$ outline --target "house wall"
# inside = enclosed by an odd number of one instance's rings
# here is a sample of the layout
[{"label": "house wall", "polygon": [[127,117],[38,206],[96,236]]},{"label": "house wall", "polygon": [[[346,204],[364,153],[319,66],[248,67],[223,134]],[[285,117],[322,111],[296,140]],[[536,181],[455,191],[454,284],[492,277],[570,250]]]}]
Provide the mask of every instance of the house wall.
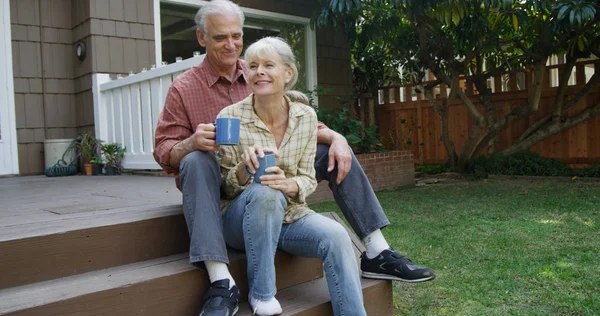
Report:
[{"label": "house wall", "polygon": [[[92,73],[110,73],[114,78],[118,74],[136,73],[155,64],[153,0],[40,0],[10,0],[18,150],[20,171],[23,175],[43,173],[44,167],[43,143],[45,139],[74,138],[81,131],[93,131],[94,127],[92,87]],[[330,29],[317,29],[317,57],[318,83],[324,87],[333,89],[328,95],[320,97],[320,106],[330,107],[335,105],[335,96],[348,96],[352,91],[349,48],[343,35]],[[239,4],[245,7],[306,17],[310,18],[312,8],[303,0],[240,0]],[[82,62],[75,56],[75,46],[80,42],[86,43],[87,56]]]},{"label": "house wall", "polygon": [[154,63],[155,57],[153,19],[153,0],[73,0],[73,4],[80,7],[82,14],[73,17],[77,24],[74,28],[74,43],[85,42],[88,49],[88,56],[83,62],[77,61],[75,67],[77,101],[79,108],[77,120],[80,130],[93,132],[94,128],[92,85],[92,73],[109,73],[113,78],[120,74],[125,75],[131,72],[139,72],[144,68],[150,68]]},{"label": "house wall", "polygon": [[[74,138],[81,131],[93,131],[93,106],[91,74],[96,72],[109,73],[114,75],[140,71],[144,67],[149,68],[154,60],[153,21],[152,0],[11,0],[10,4],[17,132],[20,171],[22,175],[43,173],[44,167],[43,143],[45,139]],[[87,47],[87,58],[81,62],[75,55],[75,45],[83,41]]]},{"label": "house wall", "polygon": [[14,84],[15,88],[15,102],[19,166],[21,174],[32,174],[42,172],[44,167],[43,150],[43,141],[47,138],[57,138],[74,137],[76,133],[76,116],[73,75],[73,60],[64,56],[72,56],[71,9],[71,0],[49,0],[40,2],[36,0],[10,0]]}]

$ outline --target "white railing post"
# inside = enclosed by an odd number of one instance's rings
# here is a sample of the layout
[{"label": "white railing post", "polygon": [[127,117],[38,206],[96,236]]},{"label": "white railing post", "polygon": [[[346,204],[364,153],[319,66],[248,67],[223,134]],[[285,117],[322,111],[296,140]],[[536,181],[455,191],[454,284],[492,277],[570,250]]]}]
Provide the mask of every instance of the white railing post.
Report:
[{"label": "white railing post", "polygon": [[110,77],[109,74],[93,74],[92,77],[93,100],[94,102],[94,116],[95,132],[96,138],[103,140],[107,140],[108,130],[108,121],[106,113],[107,109],[106,101],[104,97],[104,93],[100,89],[100,85],[110,81]]}]

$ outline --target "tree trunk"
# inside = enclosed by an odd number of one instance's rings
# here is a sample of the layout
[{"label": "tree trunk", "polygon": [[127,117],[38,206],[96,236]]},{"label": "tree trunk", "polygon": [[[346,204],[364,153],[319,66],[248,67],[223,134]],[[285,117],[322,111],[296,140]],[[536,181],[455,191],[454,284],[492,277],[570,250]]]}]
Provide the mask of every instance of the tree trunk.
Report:
[{"label": "tree trunk", "polygon": [[[451,93],[451,96],[445,99],[442,105],[440,105],[433,95],[431,87],[424,87],[423,85],[419,85],[417,89],[422,90],[426,100],[428,100],[434,109],[438,114],[440,116],[442,133],[441,140],[444,146],[447,153],[447,163],[454,168],[456,167],[457,157],[454,144],[451,140],[449,136],[449,123],[448,114],[449,102],[455,93]],[[453,91],[457,89],[455,85],[452,89]]]},{"label": "tree trunk", "polygon": [[449,126],[448,111],[448,107],[442,107],[440,112],[438,112],[441,118],[442,138],[442,142],[446,150],[447,154],[447,163],[455,169],[457,165],[457,157],[454,143],[452,141],[449,136]]}]

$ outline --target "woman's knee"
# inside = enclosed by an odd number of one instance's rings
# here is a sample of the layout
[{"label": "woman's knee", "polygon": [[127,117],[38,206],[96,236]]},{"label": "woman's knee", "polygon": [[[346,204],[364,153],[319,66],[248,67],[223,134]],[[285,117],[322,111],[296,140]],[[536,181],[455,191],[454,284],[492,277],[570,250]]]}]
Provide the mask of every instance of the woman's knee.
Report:
[{"label": "woman's knee", "polygon": [[267,186],[255,183],[253,183],[245,190],[250,190],[250,199],[252,203],[263,206],[262,208],[266,210],[279,209],[283,210],[286,208],[287,204],[285,197],[281,191],[273,189]]}]

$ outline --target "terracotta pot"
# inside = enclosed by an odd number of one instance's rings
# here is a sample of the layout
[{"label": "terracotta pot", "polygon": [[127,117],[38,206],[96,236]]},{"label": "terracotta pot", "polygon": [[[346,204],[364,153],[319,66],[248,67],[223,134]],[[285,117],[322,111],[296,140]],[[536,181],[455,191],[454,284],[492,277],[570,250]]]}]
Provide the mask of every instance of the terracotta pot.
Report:
[{"label": "terracotta pot", "polygon": [[93,165],[94,164],[88,163],[84,163],[84,168],[85,174],[86,176],[90,176],[92,175]]}]

